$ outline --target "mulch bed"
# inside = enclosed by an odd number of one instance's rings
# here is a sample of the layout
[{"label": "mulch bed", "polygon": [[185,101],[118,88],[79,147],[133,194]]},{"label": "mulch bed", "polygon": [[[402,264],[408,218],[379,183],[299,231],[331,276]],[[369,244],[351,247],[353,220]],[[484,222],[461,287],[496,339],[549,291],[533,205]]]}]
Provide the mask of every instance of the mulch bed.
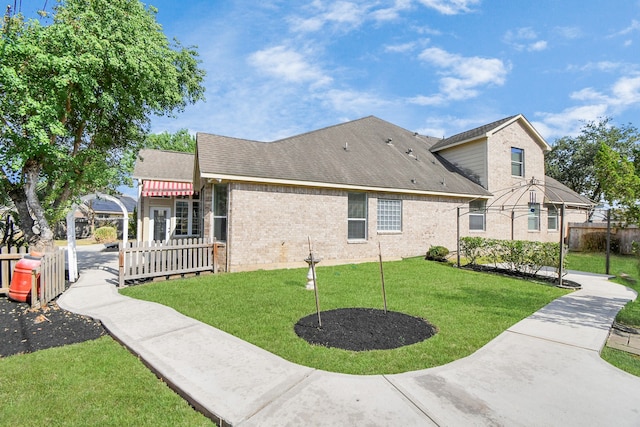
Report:
[{"label": "mulch bed", "polygon": [[355,351],[380,350],[397,348],[426,340],[437,333],[437,328],[423,319],[402,313],[369,308],[344,308],[320,312],[322,326],[320,329],[317,313],[312,314],[301,319],[293,326],[296,334],[310,343],[323,346]]},{"label": "mulch bed", "polygon": [[29,353],[44,349],[82,342],[99,338],[107,333],[100,322],[85,316],[81,316],[59,308],[55,302],[50,303],[47,307],[36,309],[31,309],[29,304],[11,301],[6,297],[0,296],[0,357],[5,357],[17,354]]},{"label": "mulch bed", "polygon": [[[505,269],[486,265],[473,265],[469,264],[461,267],[462,268],[481,272],[497,274],[521,279],[538,282],[547,285],[558,286],[558,282],[557,277],[535,274],[528,274],[509,269]],[[582,288],[580,284],[563,278],[562,284],[562,288],[578,290]]]}]

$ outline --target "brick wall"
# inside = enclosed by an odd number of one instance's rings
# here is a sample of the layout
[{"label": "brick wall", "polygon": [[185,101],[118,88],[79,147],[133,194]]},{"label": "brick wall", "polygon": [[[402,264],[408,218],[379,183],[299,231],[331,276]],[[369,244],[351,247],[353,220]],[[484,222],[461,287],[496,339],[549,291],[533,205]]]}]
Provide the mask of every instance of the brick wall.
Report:
[{"label": "brick wall", "polygon": [[[443,245],[454,251],[456,243],[456,208],[463,200],[453,198],[398,195],[375,193],[368,193],[368,205],[367,240],[352,242],[347,240],[347,227],[348,191],[339,190],[230,183],[227,253],[227,264],[230,271],[298,267],[306,267],[304,260],[309,254],[308,239],[311,239],[315,255],[321,257],[323,265],[376,260],[378,255],[378,242],[380,242],[384,259],[423,255],[431,245]],[[379,197],[402,200],[402,231],[398,233],[377,232],[377,201]]]}]

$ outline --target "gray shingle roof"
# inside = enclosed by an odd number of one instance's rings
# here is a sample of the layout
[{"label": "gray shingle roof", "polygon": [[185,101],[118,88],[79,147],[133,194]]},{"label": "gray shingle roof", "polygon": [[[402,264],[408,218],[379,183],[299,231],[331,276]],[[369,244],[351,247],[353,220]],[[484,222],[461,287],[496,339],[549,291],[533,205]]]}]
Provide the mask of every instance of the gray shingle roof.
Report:
[{"label": "gray shingle roof", "polygon": [[133,178],[140,179],[146,179],[164,181],[193,182],[194,158],[194,154],[188,153],[149,149],[141,149],[137,156],[133,174]]},{"label": "gray shingle roof", "polygon": [[545,176],[545,201],[549,203],[565,203],[571,205],[596,205],[591,200],[577,193],[558,181],[548,176]]},{"label": "gray shingle roof", "polygon": [[457,134],[441,140],[430,149],[435,152],[443,148],[454,145],[461,142],[474,139],[485,135],[492,130],[517,117],[517,115],[513,115],[479,127],[466,131]]},{"label": "gray shingle roof", "polygon": [[206,178],[243,179],[253,181],[292,181],[308,185],[377,188],[398,191],[444,193],[484,196],[490,195],[484,188],[464,177],[457,169],[429,150],[438,139],[422,136],[370,115],[364,118],[269,143],[239,139],[203,133],[197,133],[197,154],[200,174]]}]

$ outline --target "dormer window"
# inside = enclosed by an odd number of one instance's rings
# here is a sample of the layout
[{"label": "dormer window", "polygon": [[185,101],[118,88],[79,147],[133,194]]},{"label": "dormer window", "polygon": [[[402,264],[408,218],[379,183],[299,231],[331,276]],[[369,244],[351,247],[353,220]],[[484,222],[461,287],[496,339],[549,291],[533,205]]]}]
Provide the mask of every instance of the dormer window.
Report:
[{"label": "dormer window", "polygon": [[524,150],[519,148],[511,147],[511,176],[524,177]]}]

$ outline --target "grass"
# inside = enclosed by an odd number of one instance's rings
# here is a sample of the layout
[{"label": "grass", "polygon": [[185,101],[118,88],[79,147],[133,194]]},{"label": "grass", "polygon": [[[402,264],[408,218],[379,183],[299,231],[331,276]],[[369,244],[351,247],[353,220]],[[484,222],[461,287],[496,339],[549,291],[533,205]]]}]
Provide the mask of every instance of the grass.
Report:
[{"label": "grass", "polygon": [[[298,319],[315,312],[314,293],[305,289],[307,270],[301,269],[265,271],[202,276],[190,279],[159,282],[127,288],[121,291],[125,295],[171,306],[180,312],[232,334],[295,363],[330,371],[354,374],[382,374],[403,372],[442,365],[469,355],[518,321],[528,316],[567,291],[556,288],[505,277],[461,270],[445,265],[420,259],[384,263],[388,310],[406,313],[426,319],[438,328],[438,333],[428,340],[398,349],[357,352],[311,345],[296,335],[293,328]],[[317,268],[321,310],[349,307],[383,308],[378,263],[370,263]]]},{"label": "grass", "polygon": [[[638,283],[638,260],[635,256],[610,255],[610,273],[619,276],[622,272],[628,275],[637,282],[635,282],[616,277],[614,281],[634,289],[636,292],[640,293],[640,286]],[[568,254],[567,259],[568,268],[582,271],[605,274],[606,258],[605,253],[577,253],[573,252]],[[640,357],[618,350],[607,347],[605,347],[601,353],[601,357],[611,364],[625,371],[640,377]],[[623,309],[616,315],[616,322],[640,329],[640,303],[637,299],[627,303]]]},{"label": "grass", "polygon": [[179,396],[157,378],[134,356],[108,336],[97,340],[61,347],[38,351],[33,353],[0,358],[0,419],[3,425],[38,426],[46,425],[67,426],[86,425],[119,426],[127,425],[146,426],[166,425],[171,426],[198,426],[213,425],[211,421],[193,409]]}]

